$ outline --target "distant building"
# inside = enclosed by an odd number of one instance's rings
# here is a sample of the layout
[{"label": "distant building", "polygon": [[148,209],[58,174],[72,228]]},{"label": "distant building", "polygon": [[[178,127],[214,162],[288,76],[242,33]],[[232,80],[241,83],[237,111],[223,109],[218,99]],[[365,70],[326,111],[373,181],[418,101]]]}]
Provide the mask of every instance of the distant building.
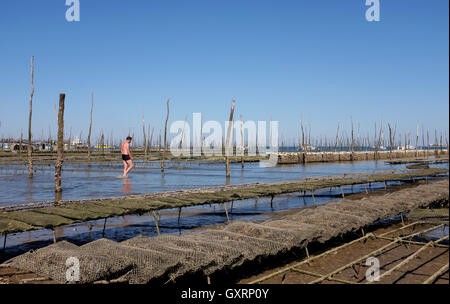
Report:
[{"label": "distant building", "polygon": [[38,142],[32,145],[37,146],[37,150],[40,151],[53,151],[53,146],[47,142]]},{"label": "distant building", "polygon": [[[11,151],[12,152],[16,153],[20,151],[21,150],[23,151],[27,151],[28,147],[28,142],[25,141],[21,144],[16,142],[9,144],[9,146],[8,150],[6,150],[4,147],[4,151]],[[32,143],[32,151],[44,151],[42,152],[49,151],[53,151],[53,146],[50,144],[46,142],[34,142],[36,143]]]},{"label": "distant building", "polygon": [[82,145],[82,143],[80,139],[81,138],[75,137],[74,138],[71,142],[71,146],[78,146]]}]

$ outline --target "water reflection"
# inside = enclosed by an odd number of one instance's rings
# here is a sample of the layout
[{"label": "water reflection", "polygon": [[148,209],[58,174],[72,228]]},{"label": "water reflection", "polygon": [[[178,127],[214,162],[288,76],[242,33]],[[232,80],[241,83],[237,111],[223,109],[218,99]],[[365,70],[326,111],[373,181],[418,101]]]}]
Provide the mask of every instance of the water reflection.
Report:
[{"label": "water reflection", "polygon": [[132,180],[129,178],[124,178],[123,181],[123,186],[122,193],[131,193],[132,189]]},{"label": "water reflection", "polygon": [[61,200],[62,200],[62,194],[61,190],[60,192],[56,192],[55,190],[55,202],[57,202]]},{"label": "water reflection", "polygon": [[[333,175],[338,175],[351,172],[364,172],[377,170],[398,169],[404,168],[405,164],[391,165],[384,162],[362,161],[353,163],[349,162],[336,163],[281,166],[266,168],[260,167],[258,163],[248,163],[243,170],[240,163],[234,163],[230,164],[231,177],[227,180],[223,163],[206,163],[186,162],[178,164],[168,162],[166,171],[161,175],[159,163],[149,163],[142,167],[139,162],[128,180],[117,179],[117,175],[124,169],[121,163],[91,163],[90,167],[86,164],[65,164],[63,175],[63,188],[62,197],[57,199],[70,200],[115,197],[132,194],[137,194],[195,188],[220,185],[249,183],[256,182],[266,183],[301,179],[307,177],[315,177]],[[43,168],[37,171],[33,179],[29,179],[25,166],[0,166],[0,206],[12,205],[36,201],[49,201],[55,199],[54,182],[54,168]],[[448,168],[448,163],[434,166]]]},{"label": "water reflection", "polygon": [[26,200],[31,201],[33,201],[33,178],[28,178],[27,180],[26,195]]}]

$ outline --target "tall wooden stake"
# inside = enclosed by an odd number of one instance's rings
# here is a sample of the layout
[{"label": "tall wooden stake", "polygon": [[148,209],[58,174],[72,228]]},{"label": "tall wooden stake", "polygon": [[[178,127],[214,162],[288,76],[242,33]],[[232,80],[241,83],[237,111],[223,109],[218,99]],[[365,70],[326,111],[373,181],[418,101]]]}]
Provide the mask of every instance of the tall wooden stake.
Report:
[{"label": "tall wooden stake", "polygon": [[28,134],[28,145],[27,149],[28,159],[28,168],[29,178],[33,178],[33,172],[32,151],[32,134],[31,130],[32,114],[32,101],[34,93],[34,85],[33,81],[34,77],[34,56],[32,56],[31,59],[31,87],[30,102],[29,113]]},{"label": "tall wooden stake", "polygon": [[143,132],[143,139],[144,155],[144,159],[147,159],[147,139],[145,127],[144,110],[143,108],[142,113],[142,120],[143,126],[142,124]]},{"label": "tall wooden stake", "polygon": [[101,151],[102,157],[105,157],[104,148],[104,133],[102,129],[101,134],[101,136],[100,141],[101,149],[100,147]]},{"label": "tall wooden stake", "polygon": [[336,134],[335,144],[334,148],[334,152],[337,152],[338,138],[339,134],[339,130],[340,122],[338,121],[337,129]]},{"label": "tall wooden stake", "polygon": [[244,158],[245,152],[244,139],[243,122],[243,117],[241,114],[240,119],[240,125],[241,143],[241,149],[243,149],[242,153],[241,162],[241,167],[243,170],[244,166]]},{"label": "tall wooden stake", "polygon": [[150,126],[150,125],[149,123],[148,130],[149,135],[148,144],[148,148],[149,146],[148,150],[151,157],[152,145],[154,131],[154,129],[153,127],[150,132]]},{"label": "tall wooden stake", "polygon": [[388,122],[389,136],[389,141],[390,139],[389,148],[389,158],[392,159],[392,150],[394,143],[393,144],[392,130],[391,126]]},{"label": "tall wooden stake", "polygon": [[64,145],[64,112],[65,94],[60,94],[59,99],[58,125],[58,131],[57,154],[57,159],[55,167],[55,176],[54,174],[55,182],[55,192],[62,192],[61,181],[61,175],[63,163]]},{"label": "tall wooden stake", "polygon": [[351,159],[353,162],[354,158],[354,127],[352,117],[350,117],[351,119]]},{"label": "tall wooden stake", "polygon": [[21,135],[19,143],[19,158],[23,157],[22,156],[22,152],[23,140],[23,131],[21,128]]},{"label": "tall wooden stake", "polygon": [[161,167],[161,172],[164,172],[165,162],[166,153],[167,147],[167,125],[169,117],[170,110],[169,106],[170,98],[168,98],[166,103],[167,105],[167,114],[165,122],[164,137],[164,148],[162,160]]},{"label": "tall wooden stake", "polygon": [[92,123],[93,108],[94,104],[94,95],[95,94],[91,93],[91,105],[90,118],[90,122],[88,136],[87,142],[88,146],[88,160],[90,163],[91,159],[91,141]]},{"label": "tall wooden stake", "polygon": [[226,177],[229,178],[231,174],[230,171],[229,160],[228,153],[227,152],[229,148],[231,135],[232,127],[233,116],[234,114],[235,100],[232,100],[232,103],[230,112],[229,121],[225,146],[225,161],[226,173]]}]

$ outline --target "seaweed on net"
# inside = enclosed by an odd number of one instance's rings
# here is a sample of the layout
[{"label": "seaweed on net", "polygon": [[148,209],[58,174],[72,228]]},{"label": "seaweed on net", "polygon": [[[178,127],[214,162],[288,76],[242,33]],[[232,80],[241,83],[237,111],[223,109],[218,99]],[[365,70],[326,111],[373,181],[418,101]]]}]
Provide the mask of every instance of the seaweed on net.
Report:
[{"label": "seaweed on net", "polygon": [[65,261],[69,257],[77,257],[80,261],[82,283],[93,282],[98,280],[119,279],[134,283],[147,283],[157,278],[175,279],[185,274],[199,272],[208,275],[225,268],[232,269],[247,261],[253,261],[259,257],[270,256],[296,248],[301,248],[314,241],[324,242],[341,234],[356,230],[377,220],[397,215],[438,201],[449,200],[448,179],[429,184],[420,185],[413,189],[405,189],[379,196],[372,196],[357,200],[344,200],[311,208],[306,208],[285,217],[267,220],[261,223],[232,222],[224,227],[211,229],[201,232],[192,232],[179,236],[166,234],[155,237],[137,237],[121,242],[117,242],[101,239],[79,247],[64,241],[11,259],[4,264],[20,269],[28,270],[61,283],[66,283],[65,271],[66,267]]}]

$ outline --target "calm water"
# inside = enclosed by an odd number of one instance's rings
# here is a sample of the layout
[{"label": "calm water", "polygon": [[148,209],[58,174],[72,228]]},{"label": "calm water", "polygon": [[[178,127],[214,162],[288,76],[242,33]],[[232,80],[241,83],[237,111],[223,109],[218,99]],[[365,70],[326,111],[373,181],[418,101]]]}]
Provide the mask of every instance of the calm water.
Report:
[{"label": "calm water", "polygon": [[[116,177],[122,173],[122,164],[118,163],[105,164],[101,163],[93,164],[89,167],[85,164],[68,164],[64,166],[62,199],[67,200],[107,197],[116,197],[126,195],[184,189],[226,184],[224,163],[167,163],[168,168],[162,175],[158,163],[141,163],[136,164],[128,179],[123,180]],[[230,184],[237,184],[253,182],[273,182],[331,175],[340,175],[351,172],[363,172],[399,168],[404,168],[404,165],[389,165],[381,161],[366,161],[368,162],[314,164],[281,166],[270,168],[261,168],[258,163],[247,163],[242,171],[240,164],[231,164],[231,173]],[[37,170],[32,180],[28,179],[27,170],[24,166],[12,165],[8,166],[0,166],[0,206],[11,205],[29,202],[54,200],[54,166],[36,166]]]},{"label": "calm water", "polygon": [[[163,176],[160,171],[158,164],[146,164],[140,163],[127,181],[114,178],[122,172],[120,164],[96,164],[89,168],[85,165],[67,165],[63,175],[64,199],[72,199],[117,196],[177,189],[226,184],[223,164],[214,163],[168,164],[169,168]],[[243,171],[238,164],[232,164],[231,184],[254,182],[272,182],[318,176],[335,175],[351,172],[363,172],[379,170],[403,168],[405,165],[388,165],[381,161],[347,163],[295,165],[261,169],[257,163],[247,164]],[[132,215],[107,219],[106,229],[103,231],[104,219],[61,227],[55,229],[58,240],[64,239],[77,244],[82,244],[102,237],[120,241],[139,235],[157,236],[156,228],[153,216],[149,214],[140,216]],[[250,199],[235,202],[231,211],[231,203],[227,203],[230,219],[234,220],[259,222],[275,215],[317,204],[325,204],[341,194],[340,190],[332,189],[324,189],[315,193],[315,200],[310,196],[300,196],[295,193],[277,196],[272,205],[269,198]],[[1,205],[8,205],[32,201],[53,200],[53,168],[39,168],[32,183],[28,181],[27,170],[19,167],[0,167],[0,197]],[[193,229],[201,229],[205,226],[225,224],[227,220],[223,206],[215,204],[183,208],[181,217],[178,223],[178,209],[161,210],[159,227],[161,233],[180,234]],[[53,236],[51,230],[39,230],[9,235],[7,240],[8,256],[12,256],[34,248],[38,248],[51,243]],[[343,187],[346,194],[366,191],[364,185]],[[384,184],[372,184],[369,190],[384,189]],[[387,186],[399,184],[399,182],[390,182]],[[448,168],[448,164],[438,165]],[[0,237],[2,243],[4,237]]]}]

